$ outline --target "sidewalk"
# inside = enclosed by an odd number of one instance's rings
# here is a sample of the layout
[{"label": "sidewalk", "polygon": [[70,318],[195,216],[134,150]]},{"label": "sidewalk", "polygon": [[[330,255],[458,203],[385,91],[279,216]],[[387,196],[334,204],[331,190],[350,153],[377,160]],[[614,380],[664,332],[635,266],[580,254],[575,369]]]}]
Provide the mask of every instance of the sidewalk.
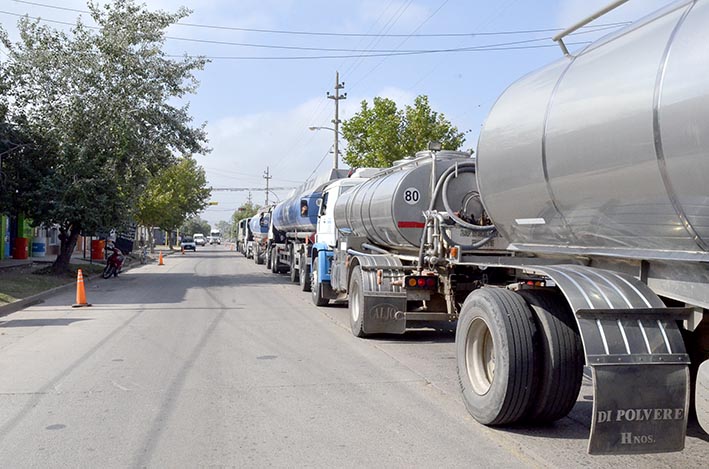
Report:
[{"label": "sidewalk", "polygon": [[[0,269],[10,268],[25,265],[30,265],[34,263],[39,264],[51,264],[56,260],[56,255],[51,255],[47,256],[30,257],[26,259],[0,259]],[[106,260],[92,260],[88,258],[84,258],[82,253],[77,252],[72,255],[71,263],[76,264],[98,264],[103,265]],[[174,252],[180,252],[179,248],[175,247],[171,250],[168,246],[156,246],[154,249],[156,253],[151,256],[150,252],[147,253],[150,258],[157,258],[159,252],[162,251],[164,255]],[[133,251],[129,256],[136,258],[139,256],[139,249]]]},{"label": "sidewalk", "polygon": [[[49,297],[75,288],[75,283],[74,279],[69,279],[63,284],[58,286],[42,288],[35,293],[28,296],[16,296],[17,300],[7,303],[0,300],[0,318],[9,314],[40,302]],[[56,256],[46,256],[42,257],[31,257],[27,259],[0,259],[0,274],[6,274],[6,278],[20,278],[27,273],[20,267],[29,266],[33,269],[49,265],[55,260]],[[91,264],[101,266],[105,265],[103,260],[96,260],[84,259],[81,253],[77,253],[71,260],[72,264],[87,265]],[[155,254],[149,254],[150,262],[156,262],[160,251],[165,257],[181,251],[162,246],[155,247]],[[141,265],[136,257],[124,264],[124,271]],[[89,281],[93,278],[97,278],[101,275],[96,272],[93,276],[85,274],[85,280]],[[12,268],[19,268],[16,274],[11,271]],[[138,252],[134,251],[131,256],[139,256]]]}]

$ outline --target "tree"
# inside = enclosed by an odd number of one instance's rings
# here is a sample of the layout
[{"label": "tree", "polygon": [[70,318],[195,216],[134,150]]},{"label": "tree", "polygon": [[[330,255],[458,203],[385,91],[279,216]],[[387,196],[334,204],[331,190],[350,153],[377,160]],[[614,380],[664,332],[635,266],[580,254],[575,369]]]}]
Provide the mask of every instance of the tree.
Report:
[{"label": "tree", "polygon": [[251,218],[258,212],[259,206],[254,204],[251,202],[246,202],[239,207],[232,215],[232,224],[237,225],[239,221],[245,218]]},{"label": "tree", "polygon": [[[150,180],[145,190],[138,199],[136,210],[136,220],[144,226],[157,227],[170,232],[178,228],[189,217],[195,215],[206,207],[212,190],[207,186],[205,170],[199,166],[193,158],[185,156],[177,163],[165,169],[159,174]],[[149,245],[152,246],[152,230],[149,230]]]},{"label": "tree", "polygon": [[370,108],[367,101],[362,101],[360,111],[351,118],[343,122],[342,132],[349,145],[343,160],[352,167],[388,167],[396,160],[413,155],[418,151],[425,150],[431,141],[441,142],[443,149],[454,150],[460,149],[465,140],[464,132],[460,132],[441,114],[432,110],[426,95],[419,95],[414,101],[413,106],[407,106],[402,110],[397,109],[396,103],[388,98],[375,97]]},{"label": "tree", "polygon": [[240,221],[245,218],[251,218],[258,212],[259,206],[254,204],[251,202],[246,202],[239,207],[232,215],[231,220],[232,232],[232,238],[236,239],[238,226]]},{"label": "tree", "polygon": [[19,21],[20,39],[15,45],[3,36],[3,43],[9,51],[1,82],[12,83],[3,98],[8,110],[8,123],[21,129],[35,145],[34,152],[43,156],[37,160],[25,158],[20,152],[11,152],[8,167],[16,171],[5,175],[14,180],[24,180],[16,195],[23,202],[25,213],[36,223],[59,224],[61,245],[59,254],[53,266],[55,272],[65,271],[80,233],[93,233],[101,229],[123,227],[130,219],[138,198],[151,176],[176,163],[175,155],[207,152],[204,126],[192,127],[187,105],[178,108],[174,103],[196,90],[195,71],[203,68],[205,60],[201,58],[170,59],[162,50],[166,28],[188,15],[189,11],[183,8],[174,13],[150,12],[133,0],[116,0],[103,6],[89,2],[90,15],[99,26],[97,30],[91,29],[78,20],[68,35],[24,18]]},{"label": "tree", "polygon": [[231,238],[233,237],[232,233],[233,233],[233,224],[227,221],[221,220],[222,221],[218,221],[215,225],[215,228],[219,230],[222,236],[222,237],[226,237]]},{"label": "tree", "polygon": [[209,223],[202,219],[197,215],[195,215],[188,218],[180,227],[180,232],[190,236],[196,233],[201,233],[206,236],[211,232],[211,227]]}]

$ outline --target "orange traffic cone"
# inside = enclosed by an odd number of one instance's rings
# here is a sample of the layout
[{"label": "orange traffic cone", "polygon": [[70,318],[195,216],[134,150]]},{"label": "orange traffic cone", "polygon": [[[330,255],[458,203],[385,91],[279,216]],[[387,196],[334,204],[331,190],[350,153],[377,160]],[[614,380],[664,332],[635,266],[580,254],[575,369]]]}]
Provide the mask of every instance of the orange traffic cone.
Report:
[{"label": "orange traffic cone", "polygon": [[163,258],[162,250],[161,252],[160,250],[159,257],[159,261],[158,265],[164,265]]},{"label": "orange traffic cone", "polygon": [[93,305],[87,303],[86,298],[84,283],[83,274],[81,269],[78,269],[77,276],[76,303],[71,306],[74,307],[89,307]]},{"label": "orange traffic cone", "polygon": [[181,249],[182,256],[183,255],[185,255],[185,250],[183,246]]}]

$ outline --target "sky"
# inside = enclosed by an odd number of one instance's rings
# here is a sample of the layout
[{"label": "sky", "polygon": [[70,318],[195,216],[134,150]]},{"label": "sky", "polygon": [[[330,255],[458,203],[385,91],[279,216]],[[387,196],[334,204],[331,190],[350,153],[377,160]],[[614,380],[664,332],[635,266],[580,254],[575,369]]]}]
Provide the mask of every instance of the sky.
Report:
[{"label": "sky", "polygon": [[[311,131],[308,127],[333,127],[334,101],[325,95],[334,92],[336,71],[348,97],[340,102],[340,120],[347,120],[359,110],[361,101],[383,96],[394,100],[400,108],[411,103],[417,95],[427,95],[432,107],[467,135],[463,149],[475,149],[480,128],[498,96],[516,79],[563,56],[550,38],[557,32],[547,30],[567,27],[607,5],[611,0],[206,0],[146,0],[147,9],[173,11],[183,5],[193,12],[168,30],[164,50],[170,54],[203,55],[211,60],[197,75],[200,85],[196,94],[185,97],[196,125],[206,124],[211,153],[195,156],[213,189],[264,188],[267,167],[271,176],[269,202],[284,200],[292,188],[332,168],[334,131],[325,129]],[[17,40],[17,15],[38,17],[57,29],[66,30],[79,17],[92,26],[85,0],[0,0],[0,23],[12,40]],[[623,26],[612,24],[638,20],[672,0],[632,0],[592,23],[592,27],[566,41],[585,43]],[[250,196],[255,204],[265,204],[265,191],[212,191],[211,204],[200,216],[211,224],[228,219]],[[0,61],[7,53],[0,45]],[[572,52],[584,45],[570,46]],[[340,140],[341,152],[347,141]]]}]

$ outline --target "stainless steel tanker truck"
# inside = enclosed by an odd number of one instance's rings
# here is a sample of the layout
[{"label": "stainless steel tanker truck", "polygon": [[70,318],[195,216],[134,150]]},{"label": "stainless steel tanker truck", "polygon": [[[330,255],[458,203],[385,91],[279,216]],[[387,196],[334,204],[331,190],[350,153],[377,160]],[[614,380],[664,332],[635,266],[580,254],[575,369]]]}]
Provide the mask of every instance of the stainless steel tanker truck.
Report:
[{"label": "stainless steel tanker truck", "polygon": [[294,282],[300,281],[301,288],[305,291],[309,291],[310,283],[309,274],[305,260],[309,258],[311,246],[314,241],[318,214],[318,205],[322,192],[322,188],[330,182],[348,176],[348,170],[341,170],[333,169],[325,175],[305,183],[294,191],[287,199],[279,203],[273,208],[267,246],[266,267],[274,273],[290,273],[290,279]]},{"label": "stainless steel tanker truck", "polygon": [[247,244],[247,249],[251,254],[256,264],[263,264],[265,261],[267,249],[271,215],[273,206],[261,207],[254,216],[249,219],[248,226],[248,231],[251,239]]},{"label": "stainless steel tanker truck", "polygon": [[585,362],[592,372],[594,394],[589,453],[622,454],[678,451],[683,449],[691,400],[701,426],[708,429],[709,403],[709,160],[709,0],[678,2],[518,80],[499,97],[481,130],[476,157],[432,149],[385,170],[339,196],[335,204],[321,204],[321,212],[333,210],[338,235],[327,255],[313,248],[314,290],[330,298],[348,299],[352,332],[357,336],[402,332],[425,321],[457,321],[456,348],[458,371],[464,403],[474,418],[485,425],[554,421],[566,415],[576,402]]}]

